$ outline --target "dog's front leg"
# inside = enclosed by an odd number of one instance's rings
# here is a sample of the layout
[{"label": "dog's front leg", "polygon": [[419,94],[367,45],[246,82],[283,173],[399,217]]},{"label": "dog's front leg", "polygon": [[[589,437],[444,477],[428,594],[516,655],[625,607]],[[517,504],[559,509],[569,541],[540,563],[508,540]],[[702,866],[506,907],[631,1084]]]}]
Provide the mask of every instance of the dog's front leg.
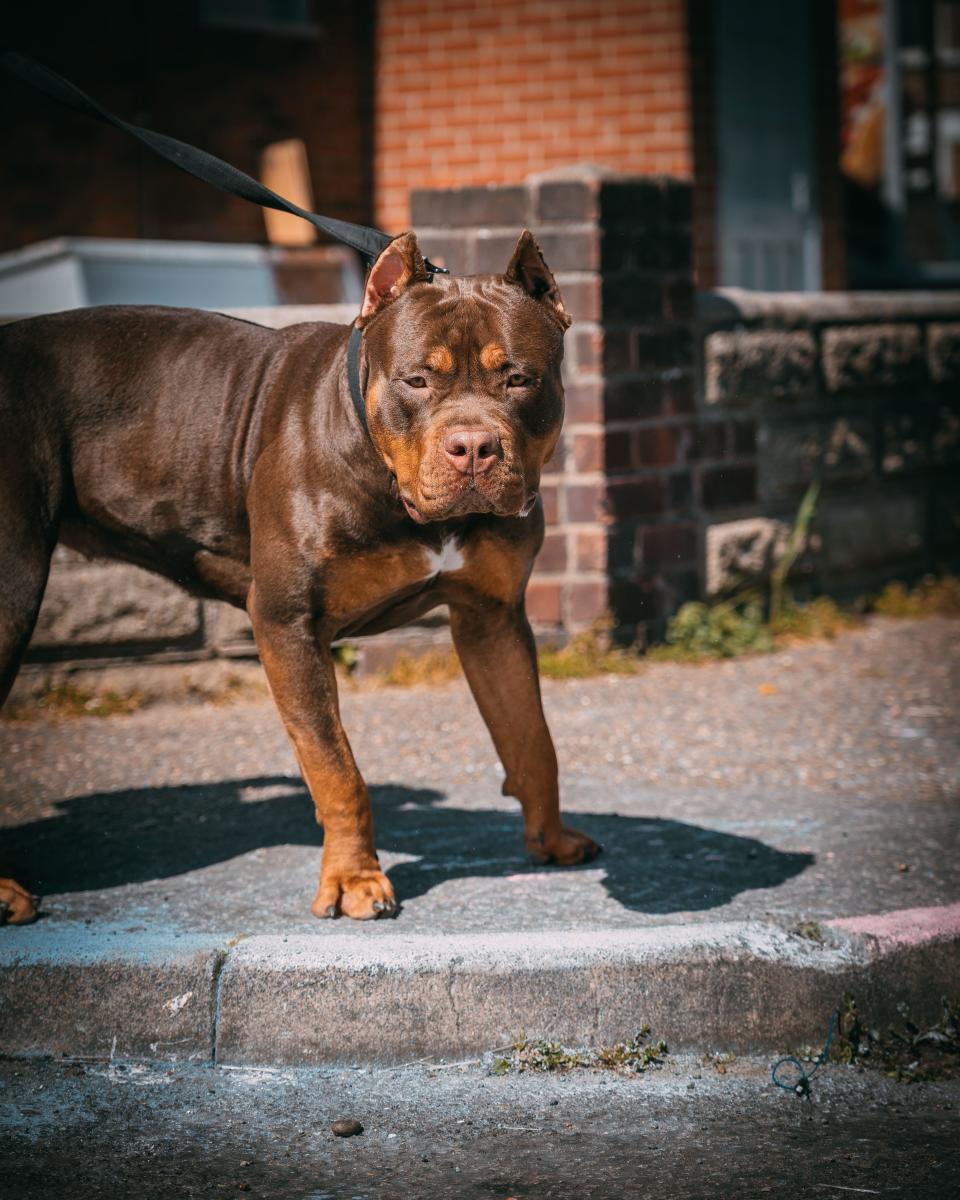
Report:
[{"label": "dog's front leg", "polygon": [[597,855],[600,847],[583,833],[565,826],[560,817],[557,757],[542,709],[535,642],[522,603],[511,605],[483,597],[477,605],[450,605],[451,631],[473,694],[506,771],[503,792],[519,799],[523,810],[526,847],[535,860],[570,865],[586,861]]},{"label": "dog's front leg", "polygon": [[329,647],[318,643],[308,614],[291,621],[274,619],[257,604],[255,595],[248,607],[260,656],[276,703],[296,753],[306,783],[313,798],[317,819],[324,829],[324,846],[319,888],[311,909],[317,917],[332,917],[342,913],[356,919],[370,919],[395,912],[393,886],[380,867],[374,843],[372,816],[367,788],[359,772],[339,717],[335,672]]}]

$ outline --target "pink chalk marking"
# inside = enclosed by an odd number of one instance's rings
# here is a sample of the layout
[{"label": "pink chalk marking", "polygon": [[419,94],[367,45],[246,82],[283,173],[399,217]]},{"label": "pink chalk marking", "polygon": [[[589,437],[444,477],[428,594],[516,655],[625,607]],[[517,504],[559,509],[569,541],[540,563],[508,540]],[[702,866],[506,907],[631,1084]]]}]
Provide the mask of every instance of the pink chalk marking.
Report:
[{"label": "pink chalk marking", "polygon": [[950,905],[900,910],[882,914],[870,914],[856,917],[840,918],[822,922],[825,926],[837,928],[852,934],[875,937],[879,942],[891,945],[912,946],[935,940],[960,938],[960,902]]}]

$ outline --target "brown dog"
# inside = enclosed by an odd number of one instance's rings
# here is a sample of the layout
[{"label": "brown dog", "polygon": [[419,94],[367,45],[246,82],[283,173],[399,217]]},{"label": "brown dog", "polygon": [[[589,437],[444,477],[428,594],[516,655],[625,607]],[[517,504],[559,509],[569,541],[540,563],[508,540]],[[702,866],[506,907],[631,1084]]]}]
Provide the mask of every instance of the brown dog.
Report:
[{"label": "brown dog", "polygon": [[[331,640],[383,631],[447,604],[456,650],[506,771],[504,790],[522,803],[527,848],[539,861],[573,865],[591,858],[599,847],[560,821],[556,754],[542,713],[534,642],[524,609],[525,586],[544,533],[538,478],[559,437],[563,410],[561,370],[563,332],[569,323],[557,287],[531,234],[524,232],[504,275],[431,279],[413,233],[394,239],[370,271],[360,316],[362,416],[350,400],[345,327],[308,323],[276,331],[226,317],[189,310],[125,307],[80,310],[18,322],[0,330],[0,699],[7,695],[34,626],[55,542],[133,563],[164,575],[192,592],[246,608],[269,682],[326,834],[315,915],[369,918],[395,911],[393,888],[377,860],[369,798],[339,719]],[[31,897],[9,881],[0,881],[0,899],[13,923],[33,916]]]}]

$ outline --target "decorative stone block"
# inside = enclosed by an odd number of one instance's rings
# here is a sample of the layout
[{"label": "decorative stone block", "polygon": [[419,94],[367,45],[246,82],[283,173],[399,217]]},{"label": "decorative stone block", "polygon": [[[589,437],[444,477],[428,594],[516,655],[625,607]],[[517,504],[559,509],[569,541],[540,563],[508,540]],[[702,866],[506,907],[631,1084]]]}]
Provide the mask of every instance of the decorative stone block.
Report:
[{"label": "decorative stone block", "polygon": [[735,404],[757,398],[794,396],[812,391],[815,386],[817,350],[813,335],[806,331],[787,332],[775,331],[716,332],[706,338],[706,400],[708,404]]},{"label": "decorative stone block", "polygon": [[756,517],[708,526],[706,530],[706,588],[709,595],[716,596],[730,591],[746,582],[766,578],[784,553],[791,529],[787,522],[765,517]]},{"label": "decorative stone block", "polygon": [[148,643],[176,643],[199,637],[202,629],[200,603],[173,584],[132,566],[88,563],[84,565],[55,566],[51,574],[32,644],[36,647],[68,649],[74,647],[133,645]]},{"label": "decorative stone block", "polygon": [[933,323],[928,328],[928,355],[931,375],[939,383],[951,382],[960,380],[960,323]]},{"label": "decorative stone block", "polygon": [[207,601],[204,605],[204,620],[205,640],[208,647],[227,655],[248,655],[256,652],[251,624],[246,612],[231,605],[214,601]]},{"label": "decorative stone block", "polygon": [[912,324],[873,324],[875,325],[835,327],[825,330],[823,336],[823,370],[829,390],[835,392],[847,389],[877,386],[901,386],[922,381],[926,378],[926,361],[920,327]]}]

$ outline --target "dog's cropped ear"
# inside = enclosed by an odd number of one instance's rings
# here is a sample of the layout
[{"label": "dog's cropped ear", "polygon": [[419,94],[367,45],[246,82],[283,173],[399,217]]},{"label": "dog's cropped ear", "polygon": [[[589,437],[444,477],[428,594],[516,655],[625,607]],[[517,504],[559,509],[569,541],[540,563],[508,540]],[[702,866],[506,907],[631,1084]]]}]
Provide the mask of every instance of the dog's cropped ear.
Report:
[{"label": "dog's cropped ear", "polygon": [[361,312],[356,324],[361,327],[380,311],[399,297],[409,285],[430,279],[414,232],[407,232],[394,239],[378,257],[367,277]]},{"label": "dog's cropped ear", "polygon": [[573,321],[565,309],[558,286],[533,236],[527,229],[520,236],[516,248],[505,273],[508,282],[519,284],[533,298],[544,303],[551,315],[557,319],[565,330]]}]

